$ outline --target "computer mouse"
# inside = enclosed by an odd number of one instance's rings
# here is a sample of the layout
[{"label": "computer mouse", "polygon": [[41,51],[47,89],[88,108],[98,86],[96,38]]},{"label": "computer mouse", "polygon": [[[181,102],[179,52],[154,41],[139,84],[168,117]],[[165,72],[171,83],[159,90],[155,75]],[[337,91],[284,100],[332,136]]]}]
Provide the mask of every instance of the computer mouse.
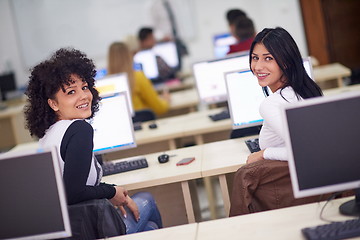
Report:
[{"label": "computer mouse", "polygon": [[155,123],[151,123],[153,124],[149,124],[149,128],[152,129],[153,129],[157,128],[157,124]]},{"label": "computer mouse", "polygon": [[162,154],[158,156],[158,159],[159,163],[165,163],[169,161],[170,156],[167,154]]}]

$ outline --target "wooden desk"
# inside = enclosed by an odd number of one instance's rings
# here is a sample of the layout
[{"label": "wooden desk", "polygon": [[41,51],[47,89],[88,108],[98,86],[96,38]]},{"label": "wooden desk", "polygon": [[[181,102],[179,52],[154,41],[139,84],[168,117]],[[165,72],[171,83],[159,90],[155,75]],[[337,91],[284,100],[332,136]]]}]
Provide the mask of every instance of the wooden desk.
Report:
[{"label": "wooden desk", "polygon": [[196,90],[195,88],[191,88],[191,89],[184,90],[171,93],[170,111],[171,110],[176,110],[185,108],[189,108],[190,110],[194,111],[199,103],[198,95]]},{"label": "wooden desk", "polygon": [[[210,143],[203,145],[203,155],[201,171],[203,178],[214,176],[218,176],[219,180],[222,197],[224,204],[225,214],[227,217],[230,209],[230,202],[228,184],[226,178],[226,174],[236,172],[241,166],[245,164],[248,156],[250,152],[246,145],[244,141],[248,139],[254,138],[258,136],[251,136],[249,137],[232,139]],[[206,190],[209,192],[212,190]]]},{"label": "wooden desk", "polygon": [[357,85],[351,85],[338,88],[335,88],[323,90],[324,97],[325,96],[327,96],[339,94],[351,91],[360,91],[360,84],[355,84]]},{"label": "wooden desk", "polygon": [[8,149],[22,143],[34,141],[31,137],[29,131],[25,127],[25,121],[23,112],[24,104],[23,103],[9,106],[5,109],[0,111],[0,130],[1,134],[0,145],[0,149]]},{"label": "wooden desk", "polygon": [[[189,223],[195,223],[195,217],[191,198],[189,185],[188,181],[194,179],[201,178],[201,170],[202,148],[201,146],[195,146],[186,148],[166,152],[170,155],[176,154],[176,156],[170,158],[169,162],[162,164],[158,162],[157,158],[161,153],[150,154],[146,155],[147,161],[148,159],[149,168],[140,169],[135,172],[133,171],[103,177],[103,181],[123,186],[128,190],[140,189],[150,187],[158,186],[173,183],[181,183],[187,217]],[[196,160],[191,164],[183,166],[176,166],[176,162],[186,157],[195,157]],[[169,206],[171,208],[171,202]]]},{"label": "wooden desk", "polygon": [[189,224],[172,227],[151,231],[131,234],[117,237],[107,238],[110,240],[140,240],[138,239],[145,240],[163,240],[161,239],[168,240],[196,240],[197,231],[198,225],[197,223],[192,223],[194,224]]},{"label": "wooden desk", "polygon": [[315,81],[320,83],[331,80],[337,80],[337,84],[339,88],[340,87],[344,86],[343,83],[343,78],[345,77],[349,77],[351,74],[351,70],[348,68],[339,63],[333,63],[331,64],[324,65],[318,66],[313,68],[314,77]]},{"label": "wooden desk", "polygon": [[[315,203],[269,211],[228,218],[203,222],[199,223],[198,230],[197,240],[212,240],[225,239],[229,240],[233,239],[270,240],[274,239],[279,240],[305,240],[301,233],[301,229],[305,227],[315,226],[328,223],[320,220],[319,215],[322,208],[325,202],[321,202],[319,203]],[[339,215],[338,208],[340,204],[353,198],[344,198],[331,201],[325,208],[323,216],[327,219],[338,221],[341,221],[352,218],[350,217]]]}]

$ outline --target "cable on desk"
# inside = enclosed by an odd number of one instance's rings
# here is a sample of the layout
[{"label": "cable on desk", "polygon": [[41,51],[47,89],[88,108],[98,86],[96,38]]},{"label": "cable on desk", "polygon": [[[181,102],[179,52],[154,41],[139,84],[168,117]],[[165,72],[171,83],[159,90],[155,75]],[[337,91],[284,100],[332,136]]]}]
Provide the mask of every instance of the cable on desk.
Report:
[{"label": "cable on desk", "polygon": [[330,222],[328,223],[336,222],[331,220],[330,220],[323,217],[323,213],[325,208],[329,202],[336,198],[340,193],[341,195],[341,192],[336,192],[334,193],[328,198],[326,202],[322,208],[320,212],[320,216],[319,216],[321,220],[322,220],[326,222]]}]

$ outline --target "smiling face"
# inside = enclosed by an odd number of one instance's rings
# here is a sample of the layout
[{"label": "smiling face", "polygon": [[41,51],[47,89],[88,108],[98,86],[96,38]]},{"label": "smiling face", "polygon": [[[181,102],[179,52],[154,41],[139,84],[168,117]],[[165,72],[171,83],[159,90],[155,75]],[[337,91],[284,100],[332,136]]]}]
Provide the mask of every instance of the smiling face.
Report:
[{"label": "smiling face", "polygon": [[58,117],[58,120],[64,120],[83,119],[87,118],[91,116],[91,105],[93,96],[90,90],[89,90],[87,82],[82,80],[79,76],[75,75],[71,75],[71,80],[70,85],[64,85],[65,92],[61,87],[56,94],[54,99],[48,99],[48,103],[51,108],[55,111]]},{"label": "smiling face", "polygon": [[282,71],[279,66],[275,59],[269,52],[263,44],[258,43],[255,46],[251,55],[251,68],[253,72],[256,76],[259,84],[262,88],[267,86],[274,92],[282,87],[286,81]]}]

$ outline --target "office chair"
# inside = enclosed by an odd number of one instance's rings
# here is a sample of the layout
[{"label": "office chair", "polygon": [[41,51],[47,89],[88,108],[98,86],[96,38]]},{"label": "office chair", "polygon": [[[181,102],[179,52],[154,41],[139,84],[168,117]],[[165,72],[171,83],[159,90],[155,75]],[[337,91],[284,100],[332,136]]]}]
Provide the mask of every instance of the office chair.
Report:
[{"label": "office chair", "polygon": [[258,135],[260,131],[262,126],[253,126],[255,127],[251,127],[240,129],[236,129],[231,131],[230,138],[231,139],[245,137],[247,136]]},{"label": "office chair", "polygon": [[135,111],[135,114],[133,118],[132,117],[133,123],[140,123],[153,120],[156,120],[156,116],[154,112],[152,110],[148,109],[143,109],[145,110],[141,110]]}]

